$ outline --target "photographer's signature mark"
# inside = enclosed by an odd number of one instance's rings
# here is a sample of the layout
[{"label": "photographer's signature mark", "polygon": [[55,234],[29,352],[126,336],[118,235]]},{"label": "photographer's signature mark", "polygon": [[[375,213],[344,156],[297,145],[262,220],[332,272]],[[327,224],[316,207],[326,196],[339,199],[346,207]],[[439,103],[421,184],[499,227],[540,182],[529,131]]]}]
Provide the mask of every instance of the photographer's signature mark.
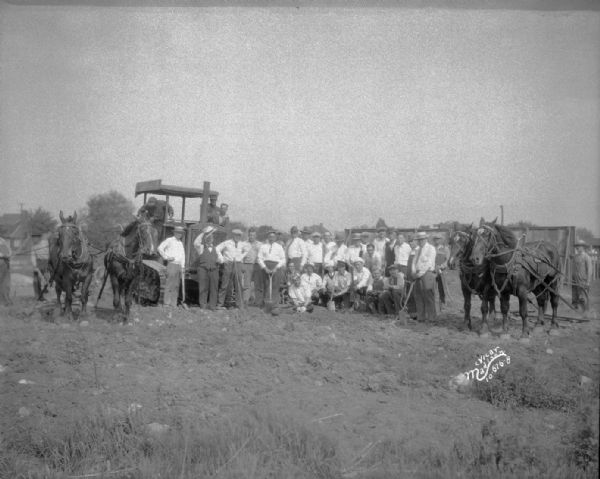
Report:
[{"label": "photographer's signature mark", "polygon": [[510,356],[507,354],[497,346],[478,358],[475,364],[476,368],[464,373],[468,380],[476,379],[478,381],[484,381],[489,382],[499,370],[510,363]]}]

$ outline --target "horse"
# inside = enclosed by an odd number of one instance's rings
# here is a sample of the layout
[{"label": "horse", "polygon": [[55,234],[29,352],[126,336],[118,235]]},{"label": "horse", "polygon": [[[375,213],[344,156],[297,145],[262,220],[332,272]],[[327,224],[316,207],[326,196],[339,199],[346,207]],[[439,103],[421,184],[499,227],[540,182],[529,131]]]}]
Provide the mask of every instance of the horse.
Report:
[{"label": "horse", "polygon": [[559,300],[560,259],[557,247],[550,243],[543,241],[527,243],[521,246],[510,229],[495,222],[485,223],[482,217],[470,257],[474,264],[480,265],[489,260],[492,285],[500,297],[500,304],[503,320],[502,330],[507,333],[507,320],[510,294],[519,298],[519,311],[522,321],[522,339],[528,338],[529,334],[527,319],[528,292],[534,292],[538,306],[538,314],[536,325],[543,325],[548,296],[552,307],[551,327],[559,328],[556,319]]},{"label": "horse", "polygon": [[[73,320],[72,305],[73,294],[81,284],[81,315],[85,315],[90,283],[93,276],[93,259],[88,250],[87,240],[76,223],[77,217],[76,212],[65,220],[61,209],[59,216],[61,222],[51,243],[50,250],[49,267],[52,275],[50,281],[54,281],[58,305],[61,309],[61,314],[66,314],[69,320]],[[65,298],[64,307],[61,307],[61,295],[64,290]]]},{"label": "horse", "polygon": [[134,289],[136,284],[135,280],[140,276],[143,258],[156,255],[157,244],[157,233],[151,222],[144,218],[140,217],[128,225],[123,231],[119,242],[111,244],[104,258],[105,274],[97,302],[99,300],[108,276],[110,276],[111,285],[113,293],[113,305],[114,309],[121,312],[126,321],[128,318]]},{"label": "horse", "polygon": [[485,261],[482,265],[475,265],[470,258],[476,235],[476,231],[471,224],[462,226],[459,230],[457,225],[450,236],[450,255],[448,263],[452,269],[458,259],[459,265],[459,275],[464,302],[464,320],[469,330],[472,330],[471,317],[471,301],[472,295],[477,295],[481,300],[481,306],[482,322],[480,328],[480,335],[489,332],[488,317],[495,318],[495,300],[496,294],[491,282],[489,263]]}]

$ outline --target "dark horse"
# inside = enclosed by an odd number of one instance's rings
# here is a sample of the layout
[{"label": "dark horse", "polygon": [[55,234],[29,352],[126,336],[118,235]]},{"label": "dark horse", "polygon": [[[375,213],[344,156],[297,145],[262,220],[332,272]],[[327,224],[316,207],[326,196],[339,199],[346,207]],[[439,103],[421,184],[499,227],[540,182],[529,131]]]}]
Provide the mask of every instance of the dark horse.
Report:
[{"label": "dark horse", "polygon": [[484,334],[489,330],[488,317],[495,318],[495,301],[496,293],[491,282],[489,261],[485,261],[480,265],[476,265],[470,258],[476,235],[476,230],[470,225],[459,228],[455,226],[455,231],[451,234],[450,239],[451,248],[450,253],[449,264],[452,268],[458,259],[459,265],[459,274],[464,302],[464,319],[470,331],[472,328],[470,312],[472,295],[478,295],[481,301],[482,322],[479,333]]},{"label": "dark horse", "polygon": [[132,301],[132,295],[141,273],[143,257],[150,257],[156,255],[157,241],[157,233],[151,222],[143,218],[138,218],[127,226],[122,233],[118,242],[111,245],[104,258],[105,273],[101,290],[98,296],[99,301],[108,275],[110,279],[113,293],[113,307],[122,313],[125,320],[129,317],[129,312]]},{"label": "dark horse", "polygon": [[59,216],[61,222],[55,239],[51,242],[49,264],[52,275],[51,279],[55,284],[58,305],[61,306],[60,298],[63,291],[65,292],[64,308],[61,308],[61,312],[66,314],[69,320],[73,320],[72,305],[73,294],[81,286],[81,314],[85,314],[90,284],[93,276],[93,259],[88,250],[87,240],[82,232],[76,224],[77,214],[65,219],[61,210]]},{"label": "dark horse", "polygon": [[544,317],[547,301],[549,295],[552,308],[551,326],[558,328],[556,318],[559,299],[558,290],[560,271],[560,260],[558,251],[555,245],[543,241],[527,243],[521,247],[511,230],[494,222],[486,223],[482,220],[477,230],[475,243],[472,249],[471,258],[474,264],[480,265],[489,260],[492,283],[493,287],[500,296],[500,303],[503,320],[503,331],[507,332],[507,319],[510,295],[518,296],[519,302],[519,312],[522,319],[522,337],[526,338],[529,333],[527,321],[527,313],[528,293],[532,292],[536,297],[538,308],[538,316],[536,324],[544,325]]}]

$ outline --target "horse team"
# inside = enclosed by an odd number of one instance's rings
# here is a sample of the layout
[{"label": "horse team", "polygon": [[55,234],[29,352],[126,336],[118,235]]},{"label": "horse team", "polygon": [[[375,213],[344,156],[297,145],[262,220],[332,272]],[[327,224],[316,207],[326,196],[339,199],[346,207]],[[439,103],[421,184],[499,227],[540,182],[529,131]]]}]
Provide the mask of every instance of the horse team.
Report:
[{"label": "horse team", "polygon": [[[481,298],[482,323],[480,333],[489,331],[488,318],[495,315],[495,298],[499,295],[503,332],[508,333],[507,323],[510,295],[516,296],[519,301],[519,313],[522,319],[522,337],[528,337],[527,312],[530,292],[534,294],[538,309],[537,324],[543,325],[548,298],[552,308],[551,327],[558,327],[556,320],[559,297],[560,259],[556,245],[542,241],[521,245],[510,230],[494,221],[487,223],[482,219],[478,228],[464,226],[451,233],[451,252],[449,262],[451,266],[459,261],[459,273],[464,302],[464,319],[468,328],[472,330],[471,313],[471,299],[474,294]],[[88,250],[87,241],[76,223],[76,214],[65,219],[61,210],[59,217],[61,221],[55,240],[51,242],[49,266],[55,283],[58,304],[63,290],[66,296],[62,312],[72,319],[72,307],[73,295],[80,287],[81,311],[85,313],[93,270],[93,260]],[[139,274],[142,257],[153,254],[156,248],[156,231],[148,221],[136,220],[123,231],[121,241],[110,246],[104,258],[105,274],[100,296],[109,275],[113,292],[113,307],[128,317],[134,283]]]}]

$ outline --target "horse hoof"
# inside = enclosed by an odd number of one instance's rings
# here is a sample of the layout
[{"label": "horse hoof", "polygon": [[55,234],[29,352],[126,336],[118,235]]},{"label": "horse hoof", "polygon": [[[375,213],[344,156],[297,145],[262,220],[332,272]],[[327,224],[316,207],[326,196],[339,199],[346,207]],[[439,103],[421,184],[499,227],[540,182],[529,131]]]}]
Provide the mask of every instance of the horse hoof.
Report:
[{"label": "horse hoof", "polygon": [[520,343],[525,344],[530,344],[531,342],[530,338],[525,336],[524,336],[519,339],[519,341]]},{"label": "horse hoof", "polygon": [[503,333],[500,335],[500,339],[503,340],[511,340],[512,338],[510,334],[508,333]]}]

